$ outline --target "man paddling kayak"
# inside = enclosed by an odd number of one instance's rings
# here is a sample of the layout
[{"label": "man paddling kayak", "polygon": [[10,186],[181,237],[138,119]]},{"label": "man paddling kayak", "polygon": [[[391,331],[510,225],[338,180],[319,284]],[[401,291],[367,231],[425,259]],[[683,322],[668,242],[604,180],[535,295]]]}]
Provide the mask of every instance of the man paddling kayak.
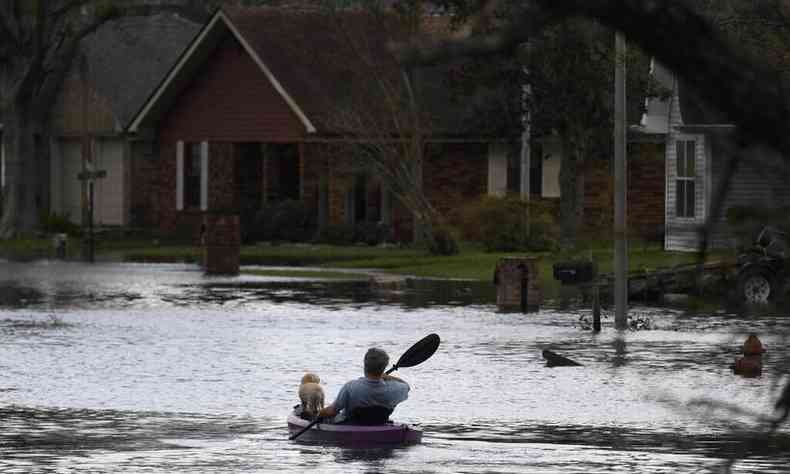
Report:
[{"label": "man paddling kayak", "polygon": [[320,411],[318,416],[324,418],[334,418],[334,423],[351,422],[358,424],[378,424],[385,423],[396,406],[407,399],[410,387],[405,381],[397,377],[383,374],[389,362],[389,357],[386,352],[378,348],[370,348],[366,353],[364,359],[364,370],[365,376],[348,382],[342,387],[334,402]]}]

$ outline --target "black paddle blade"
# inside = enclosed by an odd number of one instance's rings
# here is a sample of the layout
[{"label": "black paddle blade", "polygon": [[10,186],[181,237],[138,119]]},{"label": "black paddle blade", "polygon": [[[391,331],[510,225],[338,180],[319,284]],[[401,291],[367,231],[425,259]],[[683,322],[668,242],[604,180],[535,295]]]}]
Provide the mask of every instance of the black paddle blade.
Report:
[{"label": "black paddle blade", "polygon": [[398,361],[387,373],[389,373],[399,368],[416,366],[431,357],[436,351],[440,344],[440,338],[437,334],[433,333],[420,340],[411,347],[402,355]]}]

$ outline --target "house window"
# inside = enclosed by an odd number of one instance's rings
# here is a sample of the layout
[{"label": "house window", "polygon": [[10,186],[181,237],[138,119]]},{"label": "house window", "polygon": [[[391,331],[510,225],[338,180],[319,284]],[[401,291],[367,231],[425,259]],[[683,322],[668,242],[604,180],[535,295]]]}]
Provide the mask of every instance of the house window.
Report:
[{"label": "house window", "polygon": [[184,208],[201,208],[201,172],[202,168],[201,155],[201,143],[184,143],[184,150],[183,180],[184,186]]},{"label": "house window", "polygon": [[676,216],[684,218],[695,218],[696,185],[695,181],[696,177],[696,142],[693,140],[677,140],[676,146]]}]

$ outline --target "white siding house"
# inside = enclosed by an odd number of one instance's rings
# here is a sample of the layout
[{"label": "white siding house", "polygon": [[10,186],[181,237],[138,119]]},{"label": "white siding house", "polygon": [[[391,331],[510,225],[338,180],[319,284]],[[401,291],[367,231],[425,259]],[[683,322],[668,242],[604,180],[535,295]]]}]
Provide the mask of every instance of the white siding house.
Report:
[{"label": "white siding house", "polygon": [[[710,218],[715,223],[707,240],[712,247],[729,247],[735,244],[733,233],[728,229],[725,216],[728,208],[735,206],[779,208],[790,204],[790,175],[778,154],[756,144],[748,144],[739,148],[735,146],[735,126],[728,122],[715,108],[701,101],[670,72],[654,61],[650,70],[659,83],[672,91],[668,99],[653,98],[647,100],[647,110],[638,129],[646,133],[665,135],[665,250],[694,251],[700,249],[704,240],[703,229]],[[714,192],[723,176],[726,163],[733,153],[739,153],[742,159],[733,176],[717,216],[712,216]]]}]

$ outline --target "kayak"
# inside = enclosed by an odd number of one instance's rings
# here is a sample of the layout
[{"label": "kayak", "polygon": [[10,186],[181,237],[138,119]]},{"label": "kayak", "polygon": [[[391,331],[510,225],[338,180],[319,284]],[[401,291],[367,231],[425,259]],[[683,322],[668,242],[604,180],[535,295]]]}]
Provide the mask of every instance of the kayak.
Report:
[{"label": "kayak", "polygon": [[[362,425],[319,423],[315,425],[298,437],[298,441],[331,443],[349,446],[392,445],[403,445],[421,443],[422,431],[401,423],[391,422],[383,425]],[[310,420],[306,420],[291,412],[288,417],[287,421],[290,434],[294,435],[310,424]]]}]

